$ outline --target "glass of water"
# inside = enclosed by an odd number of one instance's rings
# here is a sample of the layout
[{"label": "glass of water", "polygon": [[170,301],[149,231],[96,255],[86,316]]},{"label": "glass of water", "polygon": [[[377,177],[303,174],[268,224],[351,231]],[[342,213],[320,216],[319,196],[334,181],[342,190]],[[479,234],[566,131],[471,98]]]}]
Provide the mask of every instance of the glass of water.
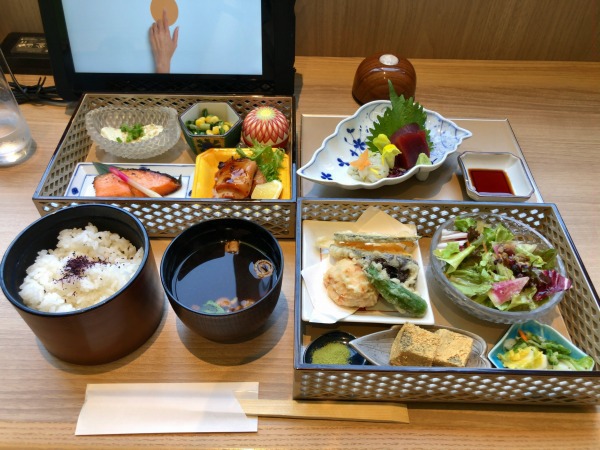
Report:
[{"label": "glass of water", "polygon": [[9,85],[0,66],[0,166],[8,166],[20,163],[29,157],[34,148],[29,127],[22,114]]}]

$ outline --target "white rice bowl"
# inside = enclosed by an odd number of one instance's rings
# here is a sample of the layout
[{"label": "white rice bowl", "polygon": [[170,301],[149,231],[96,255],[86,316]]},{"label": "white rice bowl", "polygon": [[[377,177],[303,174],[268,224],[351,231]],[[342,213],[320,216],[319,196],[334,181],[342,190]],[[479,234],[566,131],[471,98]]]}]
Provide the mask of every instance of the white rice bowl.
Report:
[{"label": "white rice bowl", "polygon": [[122,288],[137,271],[142,261],[144,253],[142,248],[138,249],[126,239],[109,231],[100,231],[90,223],[83,229],[78,228],[66,229],[60,232],[56,249],[40,250],[34,264],[27,268],[27,273],[19,293],[26,306],[44,312],[67,312],[86,308],[98,303],[111,296]]}]

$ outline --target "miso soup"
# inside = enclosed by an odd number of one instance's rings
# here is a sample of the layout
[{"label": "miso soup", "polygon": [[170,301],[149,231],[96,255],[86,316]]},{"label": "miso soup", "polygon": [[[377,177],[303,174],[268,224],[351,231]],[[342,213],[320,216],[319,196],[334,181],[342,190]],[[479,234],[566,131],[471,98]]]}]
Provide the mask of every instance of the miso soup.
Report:
[{"label": "miso soup", "polygon": [[209,243],[200,247],[187,258],[175,271],[172,289],[179,302],[191,309],[210,314],[226,314],[248,307],[268,293],[276,285],[278,269],[266,255],[255,247],[241,241],[224,241],[216,243]]}]

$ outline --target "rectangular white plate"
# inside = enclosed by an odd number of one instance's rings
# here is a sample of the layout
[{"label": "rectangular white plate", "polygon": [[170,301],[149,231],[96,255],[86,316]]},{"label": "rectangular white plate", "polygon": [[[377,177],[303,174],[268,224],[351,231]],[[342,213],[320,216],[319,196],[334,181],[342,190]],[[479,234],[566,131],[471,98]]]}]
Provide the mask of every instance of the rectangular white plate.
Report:
[{"label": "rectangular white plate", "polygon": [[[427,314],[422,318],[414,318],[402,316],[390,305],[381,300],[373,307],[359,310],[340,321],[345,322],[399,324],[409,322],[417,324],[434,324],[434,317],[427,286],[424,267],[419,246],[416,245],[412,257],[419,265],[419,273],[417,281],[417,293],[428,303]],[[334,232],[346,230],[349,224],[345,222],[337,222],[305,220],[303,224],[302,243],[302,269],[318,263],[329,256],[316,245],[318,238],[325,236],[331,236]],[[312,314],[313,307],[303,279],[302,281],[302,295],[301,299],[302,321],[309,321]]]},{"label": "rectangular white plate", "polygon": [[[190,198],[192,189],[195,164],[149,164],[117,163],[116,167],[127,169],[135,169],[144,168],[170,175],[176,178],[181,177],[181,181],[182,185],[180,189],[165,197],[168,198]],[[93,163],[79,163],[76,168],[67,188],[65,196],[70,197],[96,197],[93,185],[94,178],[99,174]]]}]

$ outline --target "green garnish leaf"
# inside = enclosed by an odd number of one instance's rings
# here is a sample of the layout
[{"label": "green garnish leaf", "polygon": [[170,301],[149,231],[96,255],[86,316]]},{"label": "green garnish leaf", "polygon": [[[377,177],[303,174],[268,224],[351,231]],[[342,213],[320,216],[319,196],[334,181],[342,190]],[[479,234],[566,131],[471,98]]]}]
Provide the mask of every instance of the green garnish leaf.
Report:
[{"label": "green garnish leaf", "polygon": [[214,301],[210,300],[209,300],[200,308],[200,312],[204,313],[205,314],[224,314],[227,312],[221,306]]},{"label": "green garnish leaf", "polygon": [[98,162],[93,162],[93,164],[97,171],[99,175],[105,174],[110,172],[109,167],[108,165]]},{"label": "green garnish leaf", "polygon": [[425,131],[428,145],[431,149],[433,146],[430,140],[429,131],[425,127],[427,115],[422,106],[411,97],[406,100],[403,95],[398,96],[390,79],[388,81],[390,96],[391,106],[373,123],[373,127],[369,130],[369,135],[365,141],[370,150],[376,152],[380,152],[373,140],[382,134],[390,138],[393,133],[405,125],[412,123],[417,123],[421,129]]},{"label": "green garnish leaf", "polygon": [[282,149],[273,149],[272,146],[261,144],[254,140],[254,146],[249,150],[252,150],[252,154],[246,152],[243,148],[239,147],[236,148],[237,153],[242,157],[255,161],[268,182],[275,180],[279,180],[279,170],[282,166],[285,153]]}]

